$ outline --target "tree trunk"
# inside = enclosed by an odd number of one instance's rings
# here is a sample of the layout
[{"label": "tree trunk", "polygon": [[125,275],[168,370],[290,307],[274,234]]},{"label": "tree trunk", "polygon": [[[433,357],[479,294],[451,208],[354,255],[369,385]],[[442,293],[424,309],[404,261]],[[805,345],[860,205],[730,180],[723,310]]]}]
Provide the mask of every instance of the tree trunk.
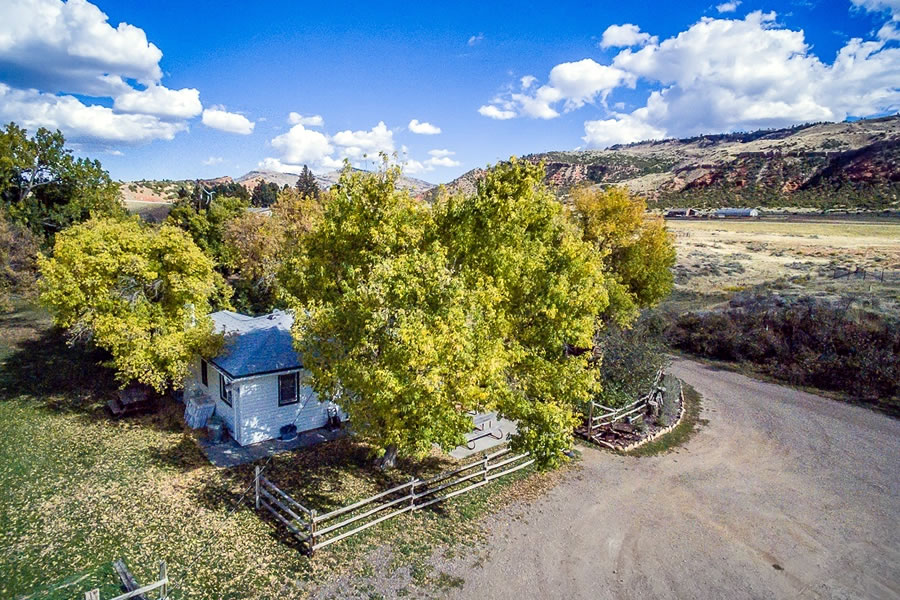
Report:
[{"label": "tree trunk", "polygon": [[377,464],[378,468],[385,471],[395,468],[396,464],[398,450],[396,445],[389,445],[386,449],[385,454],[377,460]]}]

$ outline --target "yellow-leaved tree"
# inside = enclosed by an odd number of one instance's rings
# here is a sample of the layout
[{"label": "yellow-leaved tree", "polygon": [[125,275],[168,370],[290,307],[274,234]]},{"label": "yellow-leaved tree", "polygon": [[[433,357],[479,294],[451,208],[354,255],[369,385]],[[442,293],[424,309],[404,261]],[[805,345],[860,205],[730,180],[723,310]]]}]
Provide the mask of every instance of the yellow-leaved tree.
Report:
[{"label": "yellow-leaved tree", "polygon": [[133,219],[93,219],[57,234],[52,256],[40,258],[40,301],[51,313],[57,325],[67,330],[71,342],[89,341],[108,351],[118,380],[125,384],[136,380],[161,392],[184,377],[189,361],[198,354],[207,356],[216,352],[222,343],[221,336],[215,335],[208,314],[216,303],[227,302],[228,293],[210,258],[201,251],[184,231],[169,225],[154,227]]}]

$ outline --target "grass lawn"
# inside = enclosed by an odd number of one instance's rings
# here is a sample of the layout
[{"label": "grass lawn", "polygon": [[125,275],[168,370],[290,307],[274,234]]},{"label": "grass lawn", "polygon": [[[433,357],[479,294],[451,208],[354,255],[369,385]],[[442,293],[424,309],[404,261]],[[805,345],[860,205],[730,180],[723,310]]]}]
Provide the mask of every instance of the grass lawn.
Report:
[{"label": "grass lawn", "polygon": [[[368,597],[377,587],[369,558],[374,551],[386,557],[383,578],[401,572],[409,581],[405,594],[461,584],[433,566],[432,558],[458,552],[453,548],[477,542],[483,535],[478,520],[512,498],[530,497],[553,483],[559,474],[533,474],[529,468],[428,510],[403,515],[318,552],[312,560],[302,555],[296,542],[252,509],[252,498],[232,512],[231,507],[252,481],[253,464],[229,470],[213,468],[199,451],[190,431],[183,429],[179,405],[174,403],[155,414],[117,421],[108,418],[104,406],[117,389],[108,371],[97,366],[103,355],[69,348],[43,312],[23,304],[0,319],[0,597],[77,598],[107,575],[109,562],[122,557],[142,584],[154,580],[160,559],[167,560],[176,598],[254,598],[305,595],[315,587],[339,577],[350,583],[337,597]],[[441,470],[451,463],[437,455],[419,463],[406,463],[388,476],[373,470],[367,447],[345,439],[307,451],[276,457],[267,470],[270,477],[307,505],[322,510],[365,496],[395,482]],[[64,582],[72,585],[51,592]]]}]

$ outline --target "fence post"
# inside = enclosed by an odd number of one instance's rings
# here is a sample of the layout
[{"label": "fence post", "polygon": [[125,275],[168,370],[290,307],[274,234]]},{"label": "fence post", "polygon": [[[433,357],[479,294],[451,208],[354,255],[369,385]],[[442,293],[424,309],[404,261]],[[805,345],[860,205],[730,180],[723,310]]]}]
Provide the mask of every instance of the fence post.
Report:
[{"label": "fence post", "polygon": [[488,479],[488,472],[489,474],[488,465],[488,459],[489,458],[485,457],[482,462],[483,472],[483,480],[486,482]]},{"label": "fence post", "polygon": [[590,439],[592,436],[593,420],[594,408],[594,404],[593,400],[590,400],[590,404],[588,424],[588,438]]},{"label": "fence post", "polygon": [[100,600],[99,589],[95,588],[85,593],[85,600]]},{"label": "fence post", "polygon": [[317,512],[314,508],[310,511],[309,544],[309,555],[311,556],[315,553],[316,533],[316,528]]},{"label": "fence post", "polygon": [[260,510],[260,485],[259,481],[260,475],[260,467],[257,465],[255,468],[255,506],[256,510]]},{"label": "fence post", "polygon": [[159,600],[166,600],[167,596],[168,581],[167,574],[167,569],[165,561],[160,561],[159,574],[159,580],[163,582],[163,584],[160,588],[159,596]]},{"label": "fence post", "polygon": [[416,478],[412,477],[410,481],[410,506],[413,510],[415,507],[415,496]]}]

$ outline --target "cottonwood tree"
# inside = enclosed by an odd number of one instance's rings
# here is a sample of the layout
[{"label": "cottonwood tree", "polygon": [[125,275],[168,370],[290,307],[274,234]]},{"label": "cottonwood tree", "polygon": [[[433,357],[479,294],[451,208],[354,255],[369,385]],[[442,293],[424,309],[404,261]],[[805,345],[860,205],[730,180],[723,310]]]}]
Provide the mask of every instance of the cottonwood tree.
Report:
[{"label": "cottonwood tree", "polygon": [[502,414],[518,421],[518,433],[513,440],[513,447],[531,452],[541,465],[554,465],[560,458],[561,451],[570,445],[576,410],[598,391],[598,372],[590,366],[590,354],[568,352],[568,347],[589,347],[601,313],[609,311],[608,277],[601,257],[582,237],[582,233],[543,183],[544,166],[513,159],[486,172],[473,195],[444,196],[437,201],[435,220],[441,240],[448,249],[448,259],[469,292],[481,300],[481,309],[488,331],[482,336],[497,341],[499,348],[492,355],[498,378],[493,382],[492,403]]},{"label": "cottonwood tree", "polygon": [[601,256],[610,279],[611,306],[616,310],[617,320],[626,325],[635,317],[639,309],[655,305],[671,292],[673,281],[672,269],[676,258],[674,245],[661,217],[648,216],[645,199],[630,194],[626,188],[593,189],[584,187],[572,190],[573,215],[583,231],[583,239],[592,245]]},{"label": "cottonwood tree", "polygon": [[238,197],[213,196],[202,208],[189,199],[179,200],[173,207],[166,218],[165,223],[178,227],[188,233],[197,245],[202,250],[219,265],[226,264],[230,258],[227,253],[227,247],[224,240],[226,228],[229,221],[243,214],[249,205],[246,201]]},{"label": "cottonwood tree", "polygon": [[0,201],[13,221],[23,223],[37,235],[49,237],[72,224],[85,221],[92,216],[123,216],[124,212],[119,196],[119,185],[111,180],[99,161],[74,157],[71,150],[65,147],[65,139],[62,133],[40,128],[29,138],[26,130],[13,123],[9,123],[0,133]]},{"label": "cottonwood tree", "polygon": [[89,341],[109,351],[117,377],[123,384],[137,380],[161,392],[183,378],[190,360],[196,355],[212,355],[222,342],[220,336],[213,335],[211,319],[207,316],[214,304],[227,303],[227,292],[211,261],[181,229],[167,225],[153,227],[132,219],[94,219],[72,227],[57,235],[52,257],[40,257],[39,263],[42,279],[39,284],[41,302],[51,313],[57,325],[67,330],[71,342]]},{"label": "cottonwood tree", "polygon": [[430,210],[394,186],[400,171],[390,168],[376,175],[345,171],[327,199],[320,224],[308,235],[302,251],[291,256],[283,273],[283,285],[295,304],[294,339],[312,376],[311,383],[321,397],[340,397],[341,406],[350,414],[355,430],[372,441],[383,453],[382,466],[391,467],[398,453],[422,455],[436,443],[447,449],[458,445],[472,424],[464,411],[475,408],[489,396],[489,378],[482,374],[492,369],[490,360],[480,360],[493,341],[478,339],[480,317],[476,304],[450,269],[445,250],[433,236],[434,225]]}]

